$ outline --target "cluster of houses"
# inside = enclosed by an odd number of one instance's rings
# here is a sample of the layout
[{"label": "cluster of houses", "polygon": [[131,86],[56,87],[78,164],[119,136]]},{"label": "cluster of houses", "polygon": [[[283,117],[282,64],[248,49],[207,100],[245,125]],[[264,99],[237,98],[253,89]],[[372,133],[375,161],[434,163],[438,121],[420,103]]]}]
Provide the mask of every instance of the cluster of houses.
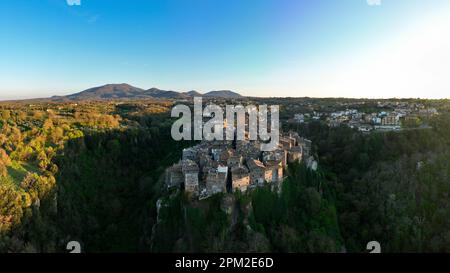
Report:
[{"label": "cluster of houses", "polygon": [[193,147],[184,149],[181,160],[166,170],[165,181],[167,188],[182,188],[194,198],[204,199],[221,192],[234,192],[238,190],[244,192],[252,188],[269,183],[279,184],[283,180],[288,163],[304,160],[311,169],[317,169],[317,163],[311,155],[311,142],[295,133],[290,134],[280,136],[278,149],[268,152],[261,152],[259,141],[244,140],[240,141],[204,141]]},{"label": "cluster of houses", "polygon": [[378,113],[370,113],[368,114],[359,112],[359,111],[353,109],[351,110],[342,111],[331,113],[331,114],[328,120],[329,125],[332,127],[337,127],[342,124],[346,124],[352,128],[357,128],[361,131],[370,131],[374,129],[384,129],[399,130],[401,127],[401,121],[406,115],[401,113],[395,112],[390,112],[382,111]]},{"label": "cluster of houses", "polygon": [[377,106],[383,109],[391,108],[390,112],[386,110],[372,113],[367,113],[361,112],[355,109],[347,109],[342,111],[338,111],[330,113],[325,113],[313,112],[312,114],[306,113],[295,114],[293,120],[295,123],[304,123],[310,120],[319,119],[326,120],[329,126],[333,127],[337,127],[344,124],[352,128],[356,128],[361,131],[366,132],[374,130],[400,130],[403,123],[413,120],[419,120],[439,114],[435,108],[426,107],[425,105],[417,103],[398,102],[394,103],[384,102],[383,103],[379,102]]}]

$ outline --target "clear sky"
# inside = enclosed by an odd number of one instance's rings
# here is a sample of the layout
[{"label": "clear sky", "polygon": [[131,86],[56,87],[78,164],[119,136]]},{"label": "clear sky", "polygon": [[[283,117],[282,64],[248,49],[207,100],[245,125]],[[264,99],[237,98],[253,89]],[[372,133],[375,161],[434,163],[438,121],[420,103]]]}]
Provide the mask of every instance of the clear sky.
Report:
[{"label": "clear sky", "polygon": [[108,83],[128,83],[145,89],[153,87],[179,91],[197,90],[201,92],[224,89],[234,90],[244,95],[261,96],[363,97],[422,97],[435,98],[450,97],[450,0],[381,0],[380,5],[370,5],[367,0],[126,0],[81,0],[81,5],[69,6],[66,0],[0,0],[0,99],[29,98],[68,94]]}]

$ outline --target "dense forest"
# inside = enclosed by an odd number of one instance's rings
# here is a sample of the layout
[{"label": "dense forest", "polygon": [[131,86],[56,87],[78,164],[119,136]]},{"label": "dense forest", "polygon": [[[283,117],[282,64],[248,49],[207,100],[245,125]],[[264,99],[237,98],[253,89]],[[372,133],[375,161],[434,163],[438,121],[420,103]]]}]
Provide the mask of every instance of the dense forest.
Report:
[{"label": "dense forest", "polygon": [[164,190],[162,176],[166,167],[179,159],[182,148],[193,144],[173,141],[169,134],[172,121],[169,117],[170,102],[157,101],[135,103],[89,102],[77,104],[7,104],[0,107],[0,252],[66,252],[66,243],[75,240],[81,242],[83,251],[88,252],[364,252],[368,241],[380,241],[383,252],[450,252],[450,201],[450,114],[445,111],[431,121],[431,129],[404,130],[397,132],[378,132],[367,134],[345,127],[330,128],[320,121],[288,127],[313,141],[313,150],[320,166],[318,171],[311,171],[303,163],[289,166],[287,179],[278,187],[269,184],[248,193],[220,194],[205,200],[192,202],[179,190]]},{"label": "dense forest", "polygon": [[77,240],[82,243],[84,251],[95,252],[133,252],[145,249],[144,233],[151,228],[155,212],[155,203],[161,187],[159,179],[166,166],[178,158],[185,143],[175,142],[170,136],[171,122],[167,113],[167,104],[135,104],[113,106],[102,103],[88,103],[84,105],[45,105],[46,111],[39,108],[31,111],[24,107],[2,111],[1,129],[0,194],[0,252],[63,252],[68,241]]},{"label": "dense forest", "polygon": [[303,134],[312,139],[321,165],[329,175],[334,184],[340,229],[347,250],[358,252],[371,240],[378,240],[385,252],[450,252],[450,235],[448,231],[450,211],[450,116],[447,112],[432,120],[432,129],[416,130],[406,130],[399,132],[386,132],[363,134],[347,127],[342,127],[329,129],[320,122],[312,123],[297,129]]}]

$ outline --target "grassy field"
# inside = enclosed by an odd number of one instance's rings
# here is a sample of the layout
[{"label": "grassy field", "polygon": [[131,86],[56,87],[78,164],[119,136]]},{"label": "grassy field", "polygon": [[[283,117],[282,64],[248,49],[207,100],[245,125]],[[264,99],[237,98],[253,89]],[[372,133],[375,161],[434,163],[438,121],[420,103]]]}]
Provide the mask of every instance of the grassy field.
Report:
[{"label": "grassy field", "polygon": [[7,167],[8,169],[8,176],[4,177],[5,178],[0,178],[0,183],[5,183],[13,185],[17,187],[21,186],[20,185],[20,184],[29,172],[36,173],[40,173],[39,169],[35,166],[31,164],[23,162],[13,161],[12,161],[11,165]]}]

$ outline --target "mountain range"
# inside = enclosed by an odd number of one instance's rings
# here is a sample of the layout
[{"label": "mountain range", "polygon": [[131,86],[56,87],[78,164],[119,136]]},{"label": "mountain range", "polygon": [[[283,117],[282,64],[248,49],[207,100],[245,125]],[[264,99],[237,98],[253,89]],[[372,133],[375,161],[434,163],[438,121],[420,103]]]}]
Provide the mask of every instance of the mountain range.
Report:
[{"label": "mountain range", "polygon": [[122,99],[147,99],[151,98],[172,99],[184,99],[196,96],[224,98],[241,98],[242,96],[235,92],[228,90],[211,91],[204,94],[202,94],[196,91],[182,92],[163,90],[156,88],[151,88],[146,90],[123,83],[124,84],[109,84],[97,87],[95,87],[73,94],[65,96],[55,96],[51,99],[60,100],[99,100]]}]

